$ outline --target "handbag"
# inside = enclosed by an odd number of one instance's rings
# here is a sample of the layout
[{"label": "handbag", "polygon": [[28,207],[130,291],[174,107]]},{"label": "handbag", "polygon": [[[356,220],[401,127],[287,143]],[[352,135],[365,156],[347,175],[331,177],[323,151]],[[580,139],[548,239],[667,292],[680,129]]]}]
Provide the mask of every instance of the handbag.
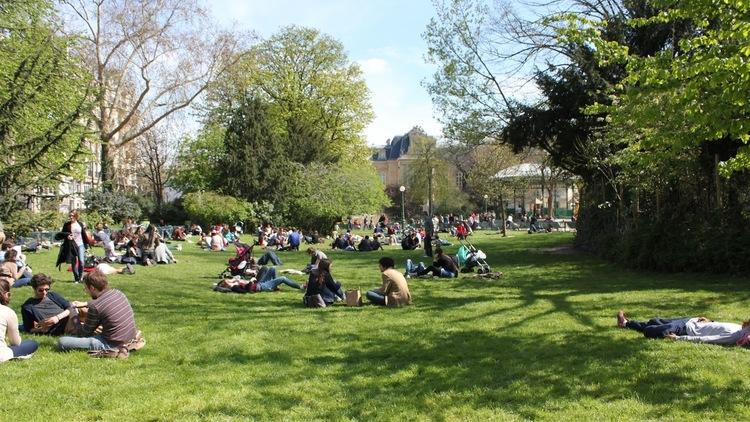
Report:
[{"label": "handbag", "polygon": [[361,292],[358,288],[353,290],[348,290],[345,292],[346,304],[348,306],[354,306],[352,307],[362,306],[362,301]]}]

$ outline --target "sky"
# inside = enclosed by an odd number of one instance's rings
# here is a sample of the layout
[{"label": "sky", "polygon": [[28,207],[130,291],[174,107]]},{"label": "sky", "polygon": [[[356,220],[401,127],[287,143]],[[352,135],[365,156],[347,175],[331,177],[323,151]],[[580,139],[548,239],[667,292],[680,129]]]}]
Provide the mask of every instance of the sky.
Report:
[{"label": "sky", "polygon": [[416,125],[421,126],[429,135],[441,137],[441,126],[434,116],[431,100],[421,82],[432,77],[435,67],[424,62],[427,47],[421,36],[434,13],[431,0],[273,0],[208,0],[208,4],[215,18],[226,28],[255,32],[266,38],[276,33],[282,27],[294,24],[315,28],[335,38],[343,44],[350,60],[358,62],[363,70],[366,82],[371,92],[371,102],[375,117],[372,123],[364,130],[367,143],[374,146],[384,145],[387,140],[397,135],[403,135]]}]

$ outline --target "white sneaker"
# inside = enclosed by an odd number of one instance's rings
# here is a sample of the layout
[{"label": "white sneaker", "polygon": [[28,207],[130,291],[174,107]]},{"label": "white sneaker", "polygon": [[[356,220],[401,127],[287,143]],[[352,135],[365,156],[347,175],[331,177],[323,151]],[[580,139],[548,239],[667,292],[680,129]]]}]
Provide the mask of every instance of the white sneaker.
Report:
[{"label": "white sneaker", "polygon": [[29,358],[33,357],[34,353],[31,353],[31,354],[20,356],[15,357],[12,359],[22,360],[31,359]]}]

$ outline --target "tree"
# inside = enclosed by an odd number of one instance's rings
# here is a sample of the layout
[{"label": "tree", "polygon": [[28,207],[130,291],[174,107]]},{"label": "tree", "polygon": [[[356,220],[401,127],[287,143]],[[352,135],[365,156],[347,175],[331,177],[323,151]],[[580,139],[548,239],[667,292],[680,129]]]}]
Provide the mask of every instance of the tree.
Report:
[{"label": "tree", "polygon": [[140,167],[139,172],[150,186],[150,190],[153,195],[155,205],[156,213],[160,214],[162,210],[165,197],[165,190],[170,180],[172,173],[172,167],[176,152],[176,148],[167,131],[161,128],[157,128],[145,133],[138,141],[139,149],[141,156],[139,162]]},{"label": "tree", "polygon": [[168,184],[177,190],[185,193],[211,189],[219,186],[220,174],[220,168],[219,163],[226,154],[226,149],[224,144],[225,130],[221,125],[214,123],[203,126],[195,137],[187,135],[182,138],[177,149],[173,172]]},{"label": "tree", "polygon": [[232,196],[227,196],[218,194],[211,192],[193,192],[185,195],[183,202],[186,211],[192,220],[201,224],[208,225],[227,222],[254,221],[253,204],[236,198]]},{"label": "tree", "polygon": [[433,215],[435,208],[435,204],[445,204],[454,203],[451,199],[456,197],[461,193],[456,183],[455,174],[446,156],[446,151],[438,147],[435,139],[417,130],[411,130],[410,134],[411,144],[410,149],[416,157],[415,161],[410,165],[407,176],[409,202],[428,204],[428,214]]},{"label": "tree", "polygon": [[90,67],[96,106],[91,116],[101,145],[101,178],[105,185],[111,180],[112,152],[129,144],[174,113],[191,105],[214,79],[238,58],[234,53],[238,42],[235,37],[217,31],[195,0],[120,0],[116,1],[96,0],[62,0],[68,31],[80,35],[81,45],[76,51]]},{"label": "tree", "polygon": [[309,229],[315,229],[328,234],[335,223],[346,216],[364,214],[372,214],[390,205],[390,200],[385,194],[383,185],[372,164],[368,162],[345,161],[335,166],[316,163],[306,166],[290,200],[291,204],[289,218],[291,224]]},{"label": "tree", "polygon": [[90,152],[90,143],[86,136],[86,117],[90,109],[88,86],[89,78],[82,65],[66,53],[74,44],[70,39],[56,34],[51,4],[43,0],[30,0],[22,2],[0,2],[0,9],[0,81],[0,141],[4,152],[0,161],[0,217],[4,217],[16,207],[18,196],[45,187],[55,187],[63,177],[81,174]]},{"label": "tree", "polygon": [[515,189],[525,188],[528,184],[526,180],[520,179],[499,179],[495,176],[502,170],[520,163],[522,157],[514,153],[510,147],[494,144],[489,144],[475,147],[470,155],[471,161],[466,177],[468,185],[477,196],[490,198],[499,203],[503,236],[506,236],[505,227],[505,200],[510,197]]},{"label": "tree", "polygon": [[369,100],[369,92],[358,65],[349,60],[340,42],[314,29],[293,26],[289,26],[250,50],[236,68],[219,82],[209,97],[217,114],[230,112],[248,95],[257,96],[267,102],[274,132],[284,141],[285,155],[292,161],[304,164],[315,162],[335,162],[342,158],[366,158],[368,150],[361,133],[373,117]]},{"label": "tree", "polygon": [[258,98],[247,97],[234,112],[227,126],[224,138],[224,148],[226,153],[219,161],[219,176],[218,185],[225,194],[236,196],[251,202],[265,200],[280,206],[285,203],[285,197],[291,183],[297,180],[298,168],[286,159],[284,149],[277,135],[272,132],[268,112],[268,106]]}]

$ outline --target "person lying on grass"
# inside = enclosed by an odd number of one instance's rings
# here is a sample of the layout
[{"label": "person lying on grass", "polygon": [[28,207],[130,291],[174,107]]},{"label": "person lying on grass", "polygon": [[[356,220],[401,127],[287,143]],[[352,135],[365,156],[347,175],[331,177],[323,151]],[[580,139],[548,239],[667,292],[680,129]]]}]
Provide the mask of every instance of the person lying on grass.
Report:
[{"label": "person lying on grass", "polygon": [[227,289],[237,293],[245,293],[268,292],[276,290],[282,283],[295,289],[303,290],[299,284],[284,276],[276,277],[276,267],[263,267],[257,278],[254,277],[248,280],[244,280],[238,276],[234,278],[224,279],[217,285],[215,290],[220,291],[225,291],[221,289]]},{"label": "person lying on grass", "polygon": [[317,268],[311,271],[306,288],[306,292],[302,302],[309,307],[324,307],[331,306],[337,298],[344,300],[345,296],[341,285],[334,280],[330,271],[332,263],[329,259],[323,259],[318,264]]},{"label": "person lying on grass", "polygon": [[11,295],[10,288],[10,283],[4,279],[0,279],[0,363],[13,359],[19,359],[31,357],[38,347],[38,343],[33,340],[22,340],[18,329],[18,320],[15,312],[7,306],[9,304]]},{"label": "person lying on grass", "polygon": [[644,322],[627,319],[622,309],[617,313],[617,327],[632,329],[643,333],[646,338],[665,338],[669,339],[704,343],[743,346],[750,342],[750,320],[746,320],[741,324],[713,321],[704,317],[682,318],[653,318]]},{"label": "person lying on grass", "polygon": [[81,349],[91,351],[118,351],[126,357],[129,350],[139,350],[146,343],[136,328],[133,310],[126,296],[120,291],[109,287],[107,277],[99,269],[87,274],[83,277],[84,290],[93,300],[86,302],[72,302],[71,313],[66,331],[75,335],[61,337],[58,341],[58,348],[62,351]]},{"label": "person lying on grass", "polygon": [[404,305],[412,304],[412,299],[407,282],[403,275],[398,271],[394,269],[395,263],[393,259],[389,257],[382,257],[379,261],[379,270],[381,271],[382,283],[381,287],[367,292],[366,296],[373,304],[392,307],[398,307]]},{"label": "person lying on grass", "polygon": [[37,274],[32,277],[30,284],[35,295],[24,302],[21,309],[23,324],[23,331],[38,334],[44,334],[56,336],[63,334],[70,314],[69,309],[71,305],[64,297],[50,290],[53,282],[52,278],[44,274]]}]

